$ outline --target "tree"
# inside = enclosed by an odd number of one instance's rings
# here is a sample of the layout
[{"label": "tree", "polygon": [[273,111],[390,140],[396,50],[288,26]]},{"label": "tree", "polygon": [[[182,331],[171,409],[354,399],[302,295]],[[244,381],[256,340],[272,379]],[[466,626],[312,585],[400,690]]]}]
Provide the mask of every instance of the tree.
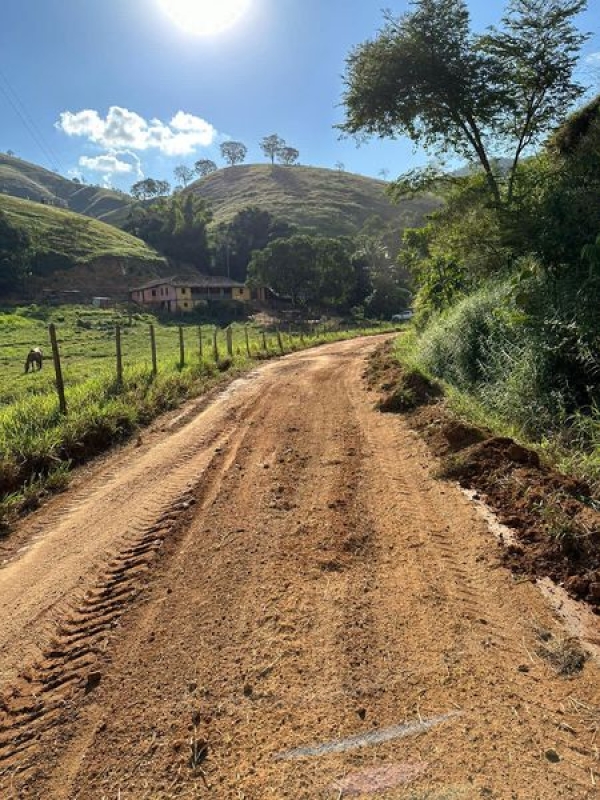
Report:
[{"label": "tree", "polygon": [[201,177],[205,177],[210,174],[217,170],[217,166],[213,160],[207,159],[202,159],[195,162],[194,167],[195,173]]},{"label": "tree", "polygon": [[285,141],[281,137],[276,134],[272,134],[263,138],[260,143],[260,147],[266,156],[271,159],[271,163],[274,164],[275,158],[286,145]]},{"label": "tree", "polygon": [[387,13],[384,26],[376,38],[356,47],[347,58],[344,101],[347,120],[339,127],[348,134],[366,137],[373,135],[393,138],[403,134],[437,154],[451,151],[481,164],[489,191],[497,204],[502,200],[501,177],[496,174],[491,154],[493,147],[500,146],[512,153],[506,200],[512,201],[513,181],[522,151],[546,132],[566,111],[583,90],[571,78],[579,48],[586,37],[576,31],[572,20],[585,6],[586,0],[511,0],[500,30],[489,29],[485,36],[475,36],[470,29],[469,13],[464,0],[416,0],[414,10],[395,20]]},{"label": "tree", "polygon": [[318,288],[318,300],[325,305],[343,307],[347,305],[356,287],[357,277],[352,260],[352,244],[351,240],[323,237],[315,238],[316,263],[319,281]]},{"label": "tree", "polygon": [[125,226],[125,230],[144,240],[168,257],[193,266],[203,272],[207,271],[210,261],[207,227],[212,219],[212,213],[205,200],[190,192],[160,199],[147,206],[137,206],[133,209]]},{"label": "tree", "polygon": [[171,187],[168,181],[164,180],[155,181],[156,186],[155,187],[157,196],[165,196],[169,194],[171,190]]},{"label": "tree", "polygon": [[193,180],[195,173],[193,169],[183,164],[174,167],[174,176],[184,187],[187,186],[190,181]]},{"label": "tree", "polygon": [[168,194],[170,191],[170,184],[166,181],[157,180],[152,178],[146,178],[133,184],[130,191],[133,196],[139,200],[147,200],[153,197],[156,197]]},{"label": "tree", "polygon": [[310,236],[296,235],[286,239],[278,239],[269,244],[264,250],[254,252],[248,271],[249,284],[254,285],[267,285],[280,294],[289,296],[294,304],[305,304],[316,298],[318,291],[318,274],[314,242]]},{"label": "tree", "polygon": [[291,165],[295,164],[298,160],[299,156],[299,151],[295,148],[288,146],[284,146],[278,151],[277,155],[282,164],[287,165]]},{"label": "tree", "polygon": [[345,165],[342,161],[337,161],[334,166],[336,170],[340,172],[344,172],[345,170]]},{"label": "tree", "polygon": [[237,212],[229,224],[223,223],[217,228],[214,234],[215,260],[215,272],[219,274],[225,274],[242,282],[246,280],[247,270],[253,251],[264,249],[269,243],[278,238],[286,238],[292,235],[295,231],[287,222],[277,219],[266,210],[255,207],[249,207]]},{"label": "tree", "polygon": [[248,280],[251,285],[268,285],[278,293],[289,296],[294,304],[306,304],[316,302],[329,306],[348,307],[354,299],[358,287],[360,266],[354,263],[352,252],[354,245],[350,239],[341,238],[313,237],[303,234],[297,234],[285,239],[276,239],[261,251],[255,250],[248,268]]},{"label": "tree", "polygon": [[243,143],[235,141],[228,141],[222,143],[220,146],[221,155],[228,164],[228,165],[233,166],[244,161],[247,154],[247,148]]}]

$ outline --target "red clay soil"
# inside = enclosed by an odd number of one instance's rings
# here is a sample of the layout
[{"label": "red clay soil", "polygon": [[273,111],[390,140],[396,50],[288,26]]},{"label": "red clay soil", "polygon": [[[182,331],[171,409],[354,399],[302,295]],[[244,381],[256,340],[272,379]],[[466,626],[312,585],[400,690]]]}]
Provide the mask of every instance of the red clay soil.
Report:
[{"label": "red clay soil", "polygon": [[170,800],[174,798],[215,798],[219,800],[338,800],[349,796],[385,800],[556,800],[597,798],[600,779],[597,738],[600,721],[600,667],[573,644],[535,584],[517,579],[501,563],[501,549],[478,508],[455,483],[434,478],[439,462],[402,415],[380,414],[361,376],[378,340],[368,339],[325,346],[265,364],[207,404],[195,401],[155,423],[138,442],[87,468],[70,489],[24,521],[4,547],[4,565],[0,571],[0,793],[1,800]]},{"label": "red clay soil", "polygon": [[600,614],[600,504],[591,494],[590,488],[586,483],[561,474],[541,463],[538,454],[509,438],[493,436],[490,432],[467,424],[456,418],[444,402],[438,385],[415,373],[403,370],[387,345],[374,354],[366,374],[370,386],[378,388],[382,394],[379,404],[380,410],[396,410],[397,400],[409,394],[413,401],[407,409],[407,422],[426,439],[436,456],[445,456],[439,475],[458,481],[465,488],[477,491],[484,502],[494,509],[500,522],[514,530],[517,543],[508,546],[502,559],[516,573],[550,578],[563,585],[573,597],[585,600]]}]

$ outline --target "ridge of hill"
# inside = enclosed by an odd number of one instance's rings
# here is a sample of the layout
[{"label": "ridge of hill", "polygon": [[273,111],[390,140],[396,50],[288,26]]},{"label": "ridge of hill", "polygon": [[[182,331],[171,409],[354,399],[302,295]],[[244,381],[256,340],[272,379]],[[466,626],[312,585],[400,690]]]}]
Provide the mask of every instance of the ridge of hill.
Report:
[{"label": "ridge of hill", "polygon": [[118,224],[126,218],[127,211],[132,202],[131,196],[96,186],[83,184],[69,179],[42,167],[15,157],[0,153],[0,193],[44,204],[66,208],[72,211],[101,220],[110,215],[112,224]]},{"label": "ridge of hill", "polygon": [[426,215],[439,206],[439,200],[431,194],[393,204],[385,193],[386,182],[347,172],[307,166],[257,165],[240,165],[221,169],[189,185],[183,192],[192,192],[208,200],[212,206],[215,224],[231,221],[237,212],[249,206],[256,206],[300,228],[316,233],[335,236],[356,234],[370,217],[378,216],[386,223],[393,223],[403,228],[418,226],[424,223]]},{"label": "ridge of hill", "polygon": [[35,296],[45,291],[77,290],[89,294],[105,294],[112,295],[126,293],[129,287],[172,272],[163,256],[141,240],[113,226],[81,214],[11,196],[0,194],[0,212],[5,214],[11,226],[27,231],[35,253],[30,265],[29,291]]},{"label": "ridge of hill", "polygon": [[[385,192],[386,182],[353,173],[317,167],[261,164],[245,164],[221,169],[187,186],[182,192],[192,192],[206,198],[213,208],[214,225],[230,222],[237,212],[249,206],[256,206],[308,232],[334,236],[357,234],[370,217],[379,217],[383,222],[403,228],[422,225],[427,215],[439,205],[439,201],[432,193],[401,201],[398,205],[392,204]],[[134,201],[129,195],[96,186],[78,183],[37,165],[7,154],[0,154],[0,194],[29,200],[51,207],[61,207],[118,227],[123,226]]]}]

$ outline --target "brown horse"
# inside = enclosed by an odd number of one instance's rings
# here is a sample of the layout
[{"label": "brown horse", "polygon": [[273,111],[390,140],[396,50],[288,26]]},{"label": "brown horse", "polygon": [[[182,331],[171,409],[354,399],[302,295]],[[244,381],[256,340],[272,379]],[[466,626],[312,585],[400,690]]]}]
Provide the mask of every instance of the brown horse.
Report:
[{"label": "brown horse", "polygon": [[43,353],[41,348],[37,347],[31,349],[28,354],[26,359],[25,366],[25,373],[29,373],[30,367],[32,372],[37,368],[38,371],[42,369],[43,359]]}]

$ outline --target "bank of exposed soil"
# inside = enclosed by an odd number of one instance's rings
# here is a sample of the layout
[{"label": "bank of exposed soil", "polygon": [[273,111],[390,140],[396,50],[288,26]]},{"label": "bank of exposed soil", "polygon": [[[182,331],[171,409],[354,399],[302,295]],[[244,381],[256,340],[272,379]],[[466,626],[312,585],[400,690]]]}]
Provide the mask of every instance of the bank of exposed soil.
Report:
[{"label": "bank of exposed soil", "polygon": [[[587,601],[600,614],[600,514],[598,502],[585,482],[563,475],[541,462],[539,454],[507,437],[501,437],[458,419],[443,399],[439,385],[400,365],[389,342],[374,354],[365,375],[369,385],[381,394],[377,404],[382,411],[405,411],[408,423],[426,439],[434,455],[442,458],[439,475],[458,481],[462,487],[476,491],[487,504],[493,508],[502,523],[515,531],[516,544],[508,544],[503,557],[505,564],[518,573],[539,577],[549,577],[562,584],[572,596]],[[408,396],[411,402],[401,402]]]}]

